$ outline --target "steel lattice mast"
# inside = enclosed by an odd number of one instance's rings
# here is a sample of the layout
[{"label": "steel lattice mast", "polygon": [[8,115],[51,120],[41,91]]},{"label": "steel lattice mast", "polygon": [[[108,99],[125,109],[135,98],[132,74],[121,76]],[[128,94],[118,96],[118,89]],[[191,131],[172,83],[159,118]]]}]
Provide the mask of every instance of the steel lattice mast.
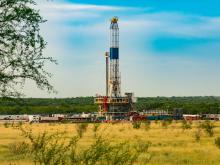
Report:
[{"label": "steel lattice mast", "polygon": [[119,34],[118,19],[117,17],[113,17],[111,20],[110,31],[110,60],[109,77],[109,94],[107,94],[111,97],[120,97],[121,95],[121,90],[120,86],[121,86],[119,68]]},{"label": "steel lattice mast", "polygon": [[134,101],[134,97],[133,93],[127,93],[126,92],[124,96],[121,95],[121,79],[119,69],[119,33],[118,18],[114,16],[111,20],[110,29],[110,52],[106,52],[105,54],[106,66],[106,94],[105,96],[99,95],[94,99],[95,105],[96,103],[99,107],[99,115],[103,117],[104,116],[105,116],[107,120],[114,120],[114,117],[125,114],[134,109],[133,107]]}]

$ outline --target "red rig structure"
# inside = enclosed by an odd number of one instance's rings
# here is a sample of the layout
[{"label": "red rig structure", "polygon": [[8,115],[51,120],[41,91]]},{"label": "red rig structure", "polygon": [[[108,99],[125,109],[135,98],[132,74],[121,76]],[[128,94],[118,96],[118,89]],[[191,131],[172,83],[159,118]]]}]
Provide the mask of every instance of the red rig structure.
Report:
[{"label": "red rig structure", "polygon": [[110,52],[106,52],[105,54],[106,64],[106,95],[104,96],[97,96],[94,101],[99,107],[99,112],[100,116],[117,116],[125,114],[131,111],[133,111],[134,107],[135,99],[133,93],[125,93],[125,97],[121,95],[121,78],[119,70],[119,33],[118,18],[114,16],[111,20],[110,29]]}]

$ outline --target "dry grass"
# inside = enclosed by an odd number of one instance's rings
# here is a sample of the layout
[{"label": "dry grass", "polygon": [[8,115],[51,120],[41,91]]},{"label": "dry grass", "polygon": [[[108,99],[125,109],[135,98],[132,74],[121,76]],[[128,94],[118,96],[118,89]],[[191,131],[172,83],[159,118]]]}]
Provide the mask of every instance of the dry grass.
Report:
[{"label": "dry grass", "polygon": [[[140,129],[134,129],[131,123],[106,124],[102,124],[98,127],[96,132],[97,136],[100,135],[113,144],[118,144],[118,143],[126,141],[130,143],[136,143],[137,141],[141,141],[150,142],[149,152],[152,157],[149,164],[152,165],[216,165],[220,164],[220,150],[215,144],[215,139],[220,136],[220,122],[214,122],[215,127],[214,130],[214,136],[210,137],[202,130],[201,135],[200,141],[196,141],[195,136],[195,132],[198,128],[199,122],[192,122],[192,129],[182,130],[182,124],[179,120],[179,122],[174,122],[166,127],[165,129],[159,121],[157,125],[154,121],[150,124],[150,128],[146,130],[143,124]],[[21,132],[15,127],[11,127],[5,128],[3,123],[0,123],[0,165],[13,164],[20,164],[24,165],[27,164],[31,164],[31,161],[26,158],[21,157],[17,156],[11,154],[8,149],[8,145],[15,142],[24,141],[24,139],[21,135]],[[49,132],[66,131],[66,136],[77,135],[76,126],[75,124],[24,124],[23,127],[27,130],[32,129],[34,134],[38,134],[45,131],[45,130]],[[82,139],[80,139],[79,144],[81,148],[85,148],[93,142],[95,137],[94,124],[89,124],[87,131],[83,135]]]}]

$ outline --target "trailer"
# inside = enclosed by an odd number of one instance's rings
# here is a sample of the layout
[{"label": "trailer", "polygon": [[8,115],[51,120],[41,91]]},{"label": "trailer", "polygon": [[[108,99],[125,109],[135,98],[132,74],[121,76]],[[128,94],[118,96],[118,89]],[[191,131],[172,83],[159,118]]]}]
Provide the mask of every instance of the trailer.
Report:
[{"label": "trailer", "polygon": [[55,122],[59,122],[64,118],[58,117],[40,117],[39,122],[42,123],[48,123]]}]

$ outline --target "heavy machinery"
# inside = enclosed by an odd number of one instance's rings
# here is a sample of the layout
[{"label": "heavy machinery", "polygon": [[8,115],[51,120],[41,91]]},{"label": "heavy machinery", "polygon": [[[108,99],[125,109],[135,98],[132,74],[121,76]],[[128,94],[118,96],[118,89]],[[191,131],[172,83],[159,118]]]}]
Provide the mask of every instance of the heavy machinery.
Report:
[{"label": "heavy machinery", "polygon": [[118,18],[114,16],[111,20],[110,29],[110,52],[106,52],[105,54],[106,64],[106,95],[104,96],[97,96],[95,99],[95,104],[99,105],[99,111],[101,116],[110,116],[108,117],[114,116],[120,114],[128,113],[128,112],[133,110],[134,108],[134,104],[135,100],[134,95],[133,93],[125,93],[125,97],[121,95],[121,78],[119,70],[119,33]]}]

